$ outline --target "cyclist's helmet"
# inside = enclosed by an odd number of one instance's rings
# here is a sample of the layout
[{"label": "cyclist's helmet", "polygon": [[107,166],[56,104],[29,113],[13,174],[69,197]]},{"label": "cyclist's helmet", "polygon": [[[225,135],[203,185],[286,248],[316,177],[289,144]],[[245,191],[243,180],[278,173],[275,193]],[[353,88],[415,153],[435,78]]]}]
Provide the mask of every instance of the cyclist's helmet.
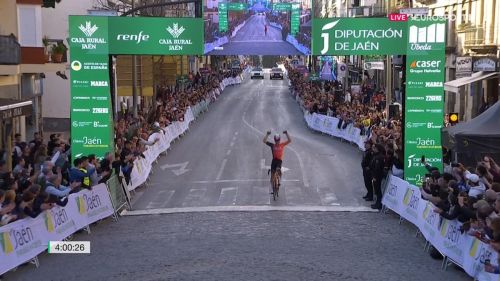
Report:
[{"label": "cyclist's helmet", "polygon": [[279,142],[280,140],[280,135],[279,134],[275,134],[274,138],[275,142]]}]

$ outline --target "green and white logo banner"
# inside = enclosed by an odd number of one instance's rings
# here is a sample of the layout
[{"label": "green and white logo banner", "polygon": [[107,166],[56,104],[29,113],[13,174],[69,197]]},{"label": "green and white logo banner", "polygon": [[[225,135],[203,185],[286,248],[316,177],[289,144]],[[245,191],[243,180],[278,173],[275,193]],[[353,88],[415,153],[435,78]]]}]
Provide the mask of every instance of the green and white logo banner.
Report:
[{"label": "green and white logo banner", "polygon": [[98,157],[102,157],[105,153],[113,150],[113,129],[110,89],[108,55],[109,49],[108,22],[106,17],[72,17],[70,19],[70,43],[71,57],[70,64],[71,82],[71,131],[72,153],[74,158],[94,154]]},{"label": "green and white logo banner", "polygon": [[409,36],[408,34],[406,77],[405,128],[404,140],[405,144],[405,180],[415,185],[420,186],[427,171],[421,162],[421,156],[425,157],[427,163],[442,170],[441,128],[443,123],[444,91],[443,85],[445,61],[445,37],[446,26],[444,21],[428,20],[414,20],[410,19],[408,23]]},{"label": "green and white logo banner", "polygon": [[406,44],[402,43],[407,41],[407,22],[392,22],[385,18],[330,18],[328,19],[313,19],[312,47],[314,55],[357,55],[402,54],[406,54]]},{"label": "green and white logo banner", "polygon": [[187,55],[201,55],[203,51],[203,18],[143,18],[87,16],[70,16],[69,20],[71,60],[71,128],[72,154],[76,157],[93,154],[100,158],[107,152],[113,151],[113,137],[114,131],[112,119],[112,112],[110,91],[109,60],[109,54]]},{"label": "green and white logo banner", "polygon": [[203,54],[203,19],[199,18],[158,18],[140,17],[136,18],[126,17],[109,17],[109,54],[136,54],[159,55],[199,55]]}]

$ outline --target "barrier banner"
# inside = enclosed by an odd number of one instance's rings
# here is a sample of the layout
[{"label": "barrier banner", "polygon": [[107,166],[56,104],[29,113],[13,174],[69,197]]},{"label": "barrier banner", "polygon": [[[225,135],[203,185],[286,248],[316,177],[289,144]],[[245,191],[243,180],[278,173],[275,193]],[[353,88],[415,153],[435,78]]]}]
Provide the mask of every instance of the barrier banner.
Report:
[{"label": "barrier banner", "polygon": [[400,215],[404,218],[412,223],[417,226],[420,226],[420,222],[419,211],[420,204],[423,199],[421,199],[421,194],[420,189],[412,185],[407,185],[406,189],[403,196],[401,204],[398,204],[400,209]]},{"label": "barrier banner", "polygon": [[399,203],[402,202],[407,189],[409,184],[405,181],[399,178],[395,177],[391,175],[391,176],[386,188],[385,193],[382,199],[382,204],[399,214],[403,211],[401,209]]},{"label": "barrier banner", "polygon": [[6,225],[0,228],[0,275],[28,261],[46,250],[48,246],[48,241],[60,241],[82,228],[96,221],[107,217],[113,215],[113,207],[105,184],[100,184],[93,187],[92,190],[84,190],[78,193],[68,195],[68,204],[64,207],[57,206],[40,214],[35,218],[26,218]]},{"label": "barrier banner", "polygon": [[350,142],[354,143],[358,146],[360,150],[364,151],[365,149],[364,144],[366,140],[366,137],[361,135],[361,130],[353,126],[353,124],[350,124],[345,128],[338,129],[338,124],[340,121],[338,118],[315,113],[311,114],[306,111],[304,115],[305,120],[307,124],[310,128],[320,132],[344,139]]},{"label": "barrier banner", "polygon": [[456,220],[451,221],[443,218],[434,211],[436,207],[430,202],[421,198],[421,194],[420,189],[397,177],[391,175],[387,184],[382,201],[383,205],[395,212],[418,227],[423,236],[441,253],[450,259],[456,264],[463,268],[470,276],[482,281],[500,280],[499,274],[491,274],[484,271],[484,263],[488,258],[493,266],[498,264],[498,253],[486,243],[466,233],[461,233],[460,229],[462,224]]}]

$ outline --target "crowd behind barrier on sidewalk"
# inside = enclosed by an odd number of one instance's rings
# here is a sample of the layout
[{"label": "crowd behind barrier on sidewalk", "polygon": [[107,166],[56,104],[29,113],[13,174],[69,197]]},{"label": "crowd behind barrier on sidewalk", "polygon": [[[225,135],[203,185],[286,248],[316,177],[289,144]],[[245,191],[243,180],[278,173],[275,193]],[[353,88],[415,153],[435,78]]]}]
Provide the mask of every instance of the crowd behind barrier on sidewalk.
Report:
[{"label": "crowd behind barrier on sidewalk", "polygon": [[[48,142],[44,142],[40,133],[34,133],[33,139],[29,142],[23,142],[20,135],[16,133],[13,145],[13,154],[9,156],[4,153],[0,163],[0,226],[28,217],[35,218],[44,211],[59,206],[63,207],[68,203],[67,196],[85,189],[92,190],[92,186],[105,182],[111,175],[111,167],[106,167],[106,162],[99,163],[94,154],[71,160],[70,142],[61,138],[60,134],[51,134]],[[6,157],[12,157],[13,169],[9,171],[6,164]]]},{"label": "crowd behind barrier on sidewalk", "polygon": [[[39,133],[35,133],[34,139],[28,143],[22,142],[18,134],[15,139],[12,158],[16,164],[12,171],[8,171],[5,159],[0,160],[0,231],[2,248],[8,250],[2,251],[1,259],[0,274],[28,261],[47,249],[47,237],[51,237],[55,240],[62,240],[82,228],[100,219],[110,216],[114,211],[111,195],[105,184],[114,174],[123,176],[126,187],[130,190],[136,188],[144,183],[149,175],[153,163],[159,155],[167,149],[172,141],[187,130],[190,122],[202,112],[207,110],[210,103],[216,100],[226,86],[242,83],[242,70],[213,72],[203,77],[199,74],[193,76],[190,85],[184,89],[177,87],[173,89],[162,88],[157,98],[156,111],[148,117],[141,115],[136,119],[124,108],[115,124],[115,151],[106,155],[100,161],[93,155],[85,156],[71,160],[70,141],[63,140],[59,134],[52,134],[46,144]],[[20,227],[30,227],[37,230],[37,245],[24,249],[12,247],[10,234]],[[55,237],[52,233],[54,225],[48,223],[55,215],[65,213],[65,220],[72,223],[57,231]],[[45,221],[46,227],[42,229],[40,221]],[[141,175],[135,183],[134,176]],[[2,157],[8,157],[4,152]],[[4,263],[3,259],[10,261]]]},{"label": "crowd behind barrier on sidewalk", "polygon": [[[403,180],[403,159],[401,125],[399,117],[384,121],[384,100],[380,93],[372,92],[372,97],[368,96],[372,86],[364,84],[360,95],[351,95],[348,90],[344,96],[331,93],[340,87],[338,82],[311,83],[291,67],[287,67],[293,93],[305,111],[306,122],[314,129],[320,130],[325,127],[327,117],[335,116],[338,121],[336,130],[346,129],[350,126],[359,129],[359,134],[367,136],[361,165],[366,191],[365,200],[371,201],[376,198],[376,202],[371,208],[382,209],[382,204],[417,226],[431,246],[431,255],[435,258],[443,258],[460,266],[471,276],[479,280],[497,280],[500,272],[500,199],[500,166],[493,158],[486,155],[475,167],[466,167],[459,163],[451,163],[451,152],[443,147],[443,156],[444,168],[442,172],[431,166],[422,158],[422,164],[428,171],[421,187],[413,186]],[[383,197],[381,186],[387,175],[389,175]]]},{"label": "crowd behind barrier on sidewalk", "polygon": [[158,88],[155,109],[147,118],[144,114],[139,114],[139,118],[135,119],[129,112],[125,113],[118,121],[115,128],[115,158],[119,159],[119,163],[115,164],[120,166],[127,184],[130,182],[130,178],[134,165],[134,161],[146,158],[145,153],[148,147],[152,147],[161,140],[159,132],[163,132],[171,125],[179,123],[183,125],[189,109],[200,103],[208,103],[215,100],[222,91],[220,88],[220,84],[230,78],[239,77],[241,71],[234,71],[222,71],[208,74],[203,77],[200,73],[193,75],[191,83],[182,89],[178,87],[173,88],[164,86]]},{"label": "crowd behind barrier on sidewalk", "polygon": [[[362,164],[364,181],[367,192],[363,199],[373,201],[375,195],[376,201],[371,208],[378,209],[382,208],[381,201],[382,195],[381,186],[384,176],[390,169],[394,174],[402,177],[403,163],[401,116],[394,116],[386,121],[385,114],[385,104],[383,90],[375,91],[375,87],[368,78],[362,86],[361,93],[351,94],[349,90],[341,90],[342,85],[337,81],[325,81],[315,82],[307,81],[305,76],[290,66],[286,66],[292,89],[294,94],[306,113],[305,117],[306,121],[311,128],[356,143],[360,149],[365,151]],[[365,150],[372,150],[376,153],[369,153]]]},{"label": "crowd behind barrier on sidewalk", "polygon": [[436,259],[444,259],[445,266],[451,262],[463,268],[469,275],[477,280],[498,280],[500,271],[500,166],[493,158],[486,156],[474,167],[466,167],[459,163],[451,163],[446,154],[443,172],[423,162],[428,172],[420,187],[414,186],[399,178],[389,175],[382,201],[383,205],[392,210],[416,226],[428,242],[431,256]]}]

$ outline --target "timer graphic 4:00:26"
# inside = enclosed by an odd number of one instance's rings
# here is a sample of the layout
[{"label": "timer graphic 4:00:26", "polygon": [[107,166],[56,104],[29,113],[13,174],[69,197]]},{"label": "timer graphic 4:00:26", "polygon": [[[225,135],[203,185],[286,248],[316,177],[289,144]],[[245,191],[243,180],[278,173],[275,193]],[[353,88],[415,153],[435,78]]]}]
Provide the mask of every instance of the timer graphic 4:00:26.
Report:
[{"label": "timer graphic 4:00:26", "polygon": [[78,253],[86,254],[90,254],[90,241],[49,241],[48,248],[48,253],[53,254],[60,254],[67,253],[80,254]]}]

